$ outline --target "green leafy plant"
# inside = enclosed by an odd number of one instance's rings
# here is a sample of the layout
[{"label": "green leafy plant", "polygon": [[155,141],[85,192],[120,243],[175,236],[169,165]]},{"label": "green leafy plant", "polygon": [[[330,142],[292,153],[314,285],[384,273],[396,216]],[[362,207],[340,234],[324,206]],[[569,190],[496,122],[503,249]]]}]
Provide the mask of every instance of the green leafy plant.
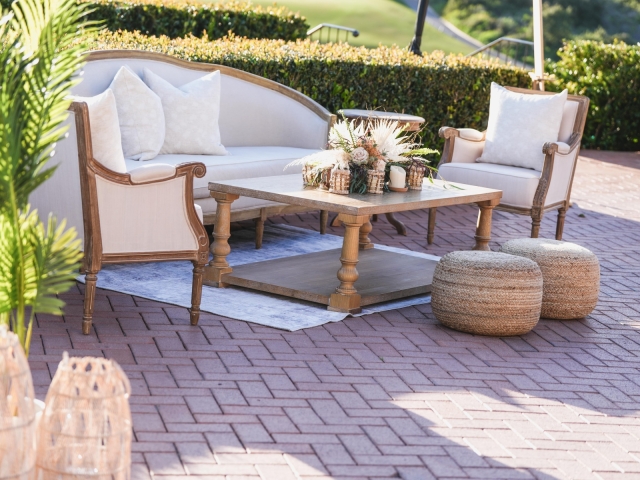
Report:
[{"label": "green leafy plant", "polygon": [[54,173],[54,168],[46,168],[46,162],[54,152],[55,144],[66,134],[61,124],[67,116],[69,90],[78,80],[74,75],[82,64],[85,46],[76,39],[88,25],[82,21],[87,7],[77,5],[76,0],[20,0],[11,5],[11,12],[5,12],[0,22],[0,162],[0,306],[0,324],[5,324],[16,333],[28,355],[35,313],[59,314],[63,303],[56,295],[65,291],[72,285],[81,255],[75,230],[65,231],[65,222],[58,224],[50,215],[46,227],[28,205],[29,195]]},{"label": "green leafy plant", "polygon": [[191,35],[211,39],[221,38],[232,32],[237,36],[251,38],[262,38],[292,40],[304,38],[309,27],[305,18],[281,6],[264,7],[246,2],[204,3],[188,0],[86,0],[91,9],[90,19],[104,21],[104,26],[112,31],[124,30],[129,31],[138,31],[148,35],[165,35],[171,38],[184,37]]},{"label": "green leafy plant", "polygon": [[556,79],[548,86],[549,90],[560,91],[566,87],[570,93],[588,96],[591,100],[582,144],[587,148],[632,151],[640,150],[640,45],[629,45],[619,41],[609,44],[593,41],[568,42],[558,53],[560,60],[549,69]]},{"label": "green leafy plant", "polygon": [[[90,41],[89,47],[96,50],[117,49],[135,49],[164,53],[189,61],[214,63],[229,66],[271,79],[304,93],[333,112],[343,108],[365,108],[408,113],[420,116],[427,120],[422,136],[422,143],[440,149],[444,142],[437,136],[440,126],[467,127],[483,130],[487,125],[491,82],[527,88],[532,84],[525,70],[485,60],[435,52],[419,57],[400,47],[383,47],[372,49],[341,44],[322,44],[306,41],[287,42],[280,40],[254,40],[231,37],[214,41],[191,37],[174,39],[146,36],[139,33],[104,31]],[[348,86],[350,94],[347,99],[341,94],[334,94],[336,84]]]}]

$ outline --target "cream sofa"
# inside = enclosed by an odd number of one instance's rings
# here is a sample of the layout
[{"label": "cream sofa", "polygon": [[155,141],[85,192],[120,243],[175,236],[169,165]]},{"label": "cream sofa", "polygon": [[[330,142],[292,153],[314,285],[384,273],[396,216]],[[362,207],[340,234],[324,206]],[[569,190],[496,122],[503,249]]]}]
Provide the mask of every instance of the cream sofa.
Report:
[{"label": "cream sofa", "polygon": [[[162,164],[176,165],[197,162],[205,164],[206,172],[202,178],[194,178],[193,190],[195,203],[201,208],[205,226],[215,223],[216,201],[209,196],[208,185],[210,181],[281,175],[285,174],[300,175],[301,167],[284,168],[290,162],[318,151],[326,146],[329,130],[336,117],[314,101],[297,91],[267,79],[231,68],[218,65],[188,62],[158,53],[120,50],[91,52],[82,73],[82,80],[73,90],[74,95],[87,97],[96,95],[107,89],[117,71],[125,64],[141,77],[144,67],[149,69],[175,86],[180,86],[216,70],[221,72],[221,106],[219,122],[222,142],[229,152],[229,156],[187,155],[160,155],[149,161],[126,160],[128,174],[143,166]],[[78,167],[79,149],[85,148],[76,131],[77,112],[68,119],[68,137],[58,144],[51,163],[59,165],[55,174],[32,195],[30,202],[43,216],[52,211],[60,218],[67,218],[68,225],[75,227],[81,236],[84,230],[80,178]],[[232,204],[232,221],[256,219],[260,238],[264,221],[269,215],[303,211],[303,208],[248,198],[241,198]]]}]

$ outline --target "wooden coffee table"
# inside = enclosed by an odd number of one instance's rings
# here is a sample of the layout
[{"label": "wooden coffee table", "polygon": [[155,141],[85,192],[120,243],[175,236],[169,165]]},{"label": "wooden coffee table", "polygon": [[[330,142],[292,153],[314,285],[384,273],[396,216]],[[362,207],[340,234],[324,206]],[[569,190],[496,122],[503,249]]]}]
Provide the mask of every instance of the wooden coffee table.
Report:
[{"label": "wooden coffee table", "polygon": [[[209,183],[210,195],[217,200],[216,220],[211,248],[213,258],[205,268],[204,284],[220,287],[234,285],[328,305],[329,310],[359,314],[363,306],[430,292],[436,261],[375,248],[368,236],[372,229],[370,215],[463,204],[476,203],[480,208],[476,232],[474,250],[489,250],[492,210],[501,200],[502,191],[480,187],[458,184],[459,190],[436,179],[432,185],[426,180],[422,191],[395,192],[379,195],[338,195],[303,186],[302,179],[298,174],[214,182]],[[242,196],[337,212],[345,230],[342,248],[238,266],[232,269],[226,259],[231,250],[228,241],[230,234],[230,210],[232,202]]]}]

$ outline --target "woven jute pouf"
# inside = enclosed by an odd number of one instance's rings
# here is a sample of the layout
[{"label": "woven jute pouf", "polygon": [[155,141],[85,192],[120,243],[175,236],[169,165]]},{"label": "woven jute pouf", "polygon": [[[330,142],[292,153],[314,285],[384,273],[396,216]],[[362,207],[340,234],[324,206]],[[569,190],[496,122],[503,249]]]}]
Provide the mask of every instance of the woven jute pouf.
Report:
[{"label": "woven jute pouf", "polygon": [[541,318],[558,319],[571,319],[582,318],[590,314],[594,309],[598,300],[600,281],[600,272],[599,263],[596,255],[589,250],[576,244],[547,239],[535,239],[528,238],[508,241],[502,246],[501,251],[505,253],[529,258],[536,262],[542,271],[543,279],[543,296]]},{"label": "woven jute pouf", "polygon": [[542,294],[542,275],[539,267],[535,262],[526,258],[496,252],[474,251],[460,251],[450,253],[441,258],[435,269],[432,286],[432,309],[437,319],[447,327],[474,334],[500,336],[520,335],[529,332],[537,323],[540,317]]}]

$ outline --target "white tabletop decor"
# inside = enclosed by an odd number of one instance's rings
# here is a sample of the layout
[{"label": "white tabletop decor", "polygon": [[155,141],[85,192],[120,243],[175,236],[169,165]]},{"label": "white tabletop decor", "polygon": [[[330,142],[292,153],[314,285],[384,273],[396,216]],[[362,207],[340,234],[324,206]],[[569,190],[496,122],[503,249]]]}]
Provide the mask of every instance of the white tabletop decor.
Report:
[{"label": "white tabletop decor", "polygon": [[418,132],[407,134],[406,126],[400,126],[398,121],[383,119],[374,119],[366,124],[345,118],[334,125],[329,134],[328,149],[292,162],[290,165],[303,165],[303,178],[305,185],[314,186],[338,194],[361,193],[382,193],[388,191],[391,167],[397,167],[405,172],[404,180],[400,180],[396,168],[391,187],[395,190],[405,191],[411,167],[418,165],[424,168],[418,171],[429,172],[430,178],[435,170],[424,156],[439,152],[429,148],[420,148]]}]

